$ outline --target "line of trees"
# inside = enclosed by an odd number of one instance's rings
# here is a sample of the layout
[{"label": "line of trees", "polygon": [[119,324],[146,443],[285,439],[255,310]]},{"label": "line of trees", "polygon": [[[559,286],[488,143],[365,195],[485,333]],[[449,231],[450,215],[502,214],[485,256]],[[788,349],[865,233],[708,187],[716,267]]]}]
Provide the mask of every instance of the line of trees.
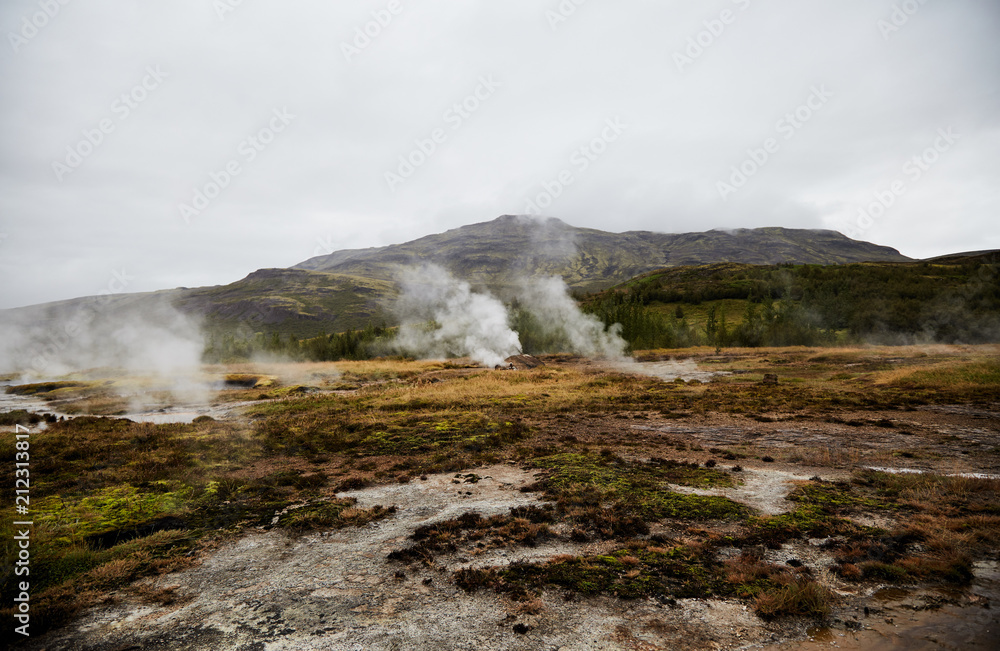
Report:
[{"label": "line of trees", "polygon": [[609,326],[614,323],[620,324],[622,336],[633,350],[687,347],[701,345],[721,347],[745,347],[807,345],[829,345],[836,342],[838,334],[821,326],[817,319],[795,303],[790,301],[778,302],[768,298],[759,303],[747,301],[741,321],[729,324],[725,312],[714,304],[709,306],[704,326],[697,327],[689,323],[680,304],[667,314],[644,305],[632,296],[618,294],[589,305],[587,309]]},{"label": "line of trees", "polygon": [[277,358],[301,361],[330,361],[371,359],[390,350],[390,343],[394,335],[394,329],[369,324],[363,329],[319,336],[307,339],[300,339],[293,334],[284,336],[276,332],[268,334],[258,333],[247,336],[242,336],[226,333],[209,336],[202,356],[205,363],[219,363],[257,359]]},{"label": "line of trees", "polygon": [[[695,345],[744,346],[824,345],[863,342],[897,344],[924,341],[951,343],[984,343],[1000,341],[1000,265],[991,260],[945,265],[927,263],[776,266],[725,265],[677,269],[637,280],[625,290],[612,291],[588,298],[587,308],[607,324],[622,323],[624,337],[634,349]],[[682,316],[684,306],[698,305],[709,302],[705,327],[693,329]],[[727,324],[725,313],[717,308],[722,299],[746,301],[741,321]]]},{"label": "line of trees", "polygon": [[[625,289],[611,290],[583,298],[582,307],[609,327],[619,323],[621,336],[632,350],[697,346],[738,347],[845,344],[863,342],[895,344],[929,341],[949,343],[987,343],[1000,341],[1000,266],[994,258],[960,264],[884,264],[751,266],[726,264],[672,269],[634,281]],[[244,337],[222,333],[209,338],[203,360],[210,363],[272,357],[316,361],[357,360],[396,354],[393,328],[370,325],[365,328],[300,340],[295,335],[259,334]],[[511,308],[512,328],[518,332],[524,352],[532,353],[561,350],[560,334],[548,324],[539,323],[536,315],[515,305]],[[745,302],[740,319],[730,321],[724,308],[734,300]],[[689,321],[685,311],[703,304],[696,324]]]}]

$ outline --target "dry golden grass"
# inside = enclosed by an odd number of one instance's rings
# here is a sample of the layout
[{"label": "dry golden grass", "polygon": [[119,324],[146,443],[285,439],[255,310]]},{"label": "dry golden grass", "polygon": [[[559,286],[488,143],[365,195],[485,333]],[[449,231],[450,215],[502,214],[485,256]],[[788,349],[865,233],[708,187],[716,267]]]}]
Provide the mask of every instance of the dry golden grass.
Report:
[{"label": "dry golden grass", "polygon": [[794,616],[824,618],[830,613],[830,605],[833,600],[833,593],[828,589],[814,581],[805,580],[792,582],[779,588],[767,591],[757,596],[754,601],[754,609],[757,614],[766,619],[784,616]]},{"label": "dry golden grass", "polygon": [[1000,358],[986,358],[977,356],[934,361],[929,363],[874,373],[873,383],[878,386],[887,386],[892,385],[903,386],[916,385],[929,388],[944,388],[952,390],[963,391],[993,387],[1000,389]]},{"label": "dry golden grass", "polygon": [[518,602],[515,611],[520,614],[531,615],[539,615],[545,611],[545,606],[543,601],[536,596],[530,596],[525,600]]}]

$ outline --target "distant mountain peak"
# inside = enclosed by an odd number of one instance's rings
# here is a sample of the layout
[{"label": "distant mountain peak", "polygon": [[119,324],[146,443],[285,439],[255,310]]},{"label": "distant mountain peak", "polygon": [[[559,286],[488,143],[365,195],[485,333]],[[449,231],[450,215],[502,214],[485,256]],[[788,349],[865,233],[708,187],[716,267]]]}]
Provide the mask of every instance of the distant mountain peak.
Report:
[{"label": "distant mountain peak", "polygon": [[652,269],[679,265],[736,262],[756,264],[795,263],[829,264],[848,262],[909,260],[894,249],[852,240],[838,232],[777,227],[746,229],[718,229],[702,232],[674,234],[639,231],[616,233],[573,226],[557,218],[506,214],[486,222],[475,223],[392,246],[362,250],[340,251],[303,262],[293,268],[394,281],[399,266],[429,261],[445,266],[458,276],[490,286],[503,285],[520,277],[540,274],[561,276],[571,287],[587,290],[606,287]]},{"label": "distant mountain peak", "polygon": [[500,216],[493,220],[460,227],[454,230],[485,228],[514,229],[539,229],[545,231],[551,230],[560,231],[579,230],[578,228],[570,225],[558,218],[552,217],[523,214],[514,215],[506,214]]},{"label": "distant mountain peak", "polygon": [[[836,231],[781,228],[734,229],[674,234],[640,231],[615,233],[570,225],[558,218],[523,215],[502,215],[490,221],[467,225],[392,246],[337,251],[305,261],[289,269],[262,269],[226,286],[176,290],[171,295],[180,309],[226,327],[287,328],[301,336],[345,330],[392,319],[385,305],[399,290],[399,275],[406,267],[429,262],[443,266],[457,277],[501,294],[532,276],[559,276],[574,290],[591,291],[608,288],[642,274],[673,267],[727,262],[760,265],[783,263],[833,264],[863,262],[904,262],[909,260],[894,249],[851,239]],[[124,295],[115,300],[145,300]]]}]

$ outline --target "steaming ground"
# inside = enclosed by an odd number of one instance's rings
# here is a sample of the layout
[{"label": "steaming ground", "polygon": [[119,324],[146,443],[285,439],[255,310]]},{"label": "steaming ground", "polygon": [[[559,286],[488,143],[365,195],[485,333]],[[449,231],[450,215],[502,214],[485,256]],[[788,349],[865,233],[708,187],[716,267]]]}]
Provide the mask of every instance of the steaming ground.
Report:
[{"label": "steaming ground", "polygon": [[[465,548],[439,558],[435,565],[391,563],[386,554],[407,544],[416,527],[474,510],[488,515],[541,501],[541,494],[518,489],[537,480],[536,471],[512,461],[471,468],[480,478],[476,483],[456,482],[454,472],[411,478],[407,484],[389,478],[374,486],[345,493],[359,499],[359,506],[396,505],[396,514],[360,529],[348,528],[295,537],[276,530],[254,530],[200,557],[200,564],[180,572],[145,580],[146,589],[122,589],[66,627],[31,642],[27,648],[120,650],[131,648],[245,649],[440,649],[752,649],[793,637],[798,645],[814,620],[763,621],[743,602],[714,599],[620,600],[609,596],[575,597],[554,589],[544,591],[537,603],[521,604],[484,589],[467,595],[453,583],[452,570],[551,558],[564,554],[606,554],[612,549],[606,541],[574,542],[565,533],[532,547]],[[576,453],[607,448],[633,459],[656,455],[706,465],[709,458],[719,459],[719,467],[742,466],[739,485],[729,488],[674,490],[725,496],[772,515],[795,508],[785,497],[795,486],[817,476],[828,482],[850,479],[851,469],[873,465],[906,469],[913,465],[937,474],[997,473],[1000,466],[1000,406],[942,404],[910,409],[810,411],[793,419],[789,413],[668,413],[661,409],[537,411],[530,416],[537,432],[531,443]],[[993,649],[1000,581],[995,561],[978,562],[969,589],[940,594],[934,586],[872,594],[874,586],[841,581],[830,572],[831,554],[820,539],[798,539],[765,552],[767,562],[783,564],[795,558],[839,592],[829,629],[810,628],[818,643],[807,648],[917,648],[923,630],[933,630],[940,648]],[[271,396],[295,383],[337,393],[369,381],[411,387],[415,396],[431,387],[465,384],[465,377],[516,378],[515,372],[460,367],[462,359],[448,365],[408,362],[408,375],[368,374],[369,379],[357,379],[367,362],[343,364],[340,371],[330,363],[221,366],[206,369],[216,380],[230,372],[276,377]],[[785,388],[804,371],[820,373],[819,384],[859,359],[927,361],[911,351],[889,350],[855,355],[822,371],[810,371],[824,351],[783,350],[798,370],[772,365],[773,351],[733,352],[723,367],[734,373],[721,381],[736,391],[751,379],[738,380],[750,368],[739,359],[763,360],[754,371],[778,370]],[[711,353],[692,351],[689,360],[624,364],[615,371],[689,380],[714,377],[693,360],[717,364]],[[544,360],[551,366],[599,372],[610,363],[554,355]],[[675,539],[694,535],[686,522],[655,523],[653,533]],[[861,525],[886,527],[889,516],[858,513]],[[142,595],[162,589],[174,595],[163,605],[152,604]],[[229,419],[240,420],[240,403],[231,402]],[[259,398],[265,388],[234,392]],[[270,458],[261,461],[261,474],[272,470]],[[674,387],[692,395],[703,387]],[[737,553],[736,548],[722,548],[720,558]],[[728,451],[740,454],[732,459],[718,456]],[[901,449],[918,453],[897,457]],[[732,532],[719,524],[718,535]]]},{"label": "steaming ground", "polygon": [[[439,265],[427,264],[400,271],[401,294],[395,309],[402,323],[396,343],[401,352],[425,359],[441,359],[451,357],[469,357],[489,368],[500,365],[506,357],[523,353],[521,337],[512,327],[513,315],[506,304],[485,290],[475,291],[468,282],[457,279]],[[537,336],[551,348],[545,352],[566,352],[596,358],[625,362],[626,342],[621,338],[617,326],[607,329],[599,319],[581,311],[560,277],[522,279],[507,302],[513,303],[532,320]]]},{"label": "steaming ground", "polygon": [[95,298],[67,314],[56,306],[50,307],[46,320],[25,322],[16,312],[8,312],[0,324],[0,373],[18,377],[24,383],[63,379],[99,382],[130,376],[134,381],[114,387],[117,395],[130,400],[129,411],[143,411],[164,402],[207,403],[213,395],[201,369],[201,359],[205,344],[200,323],[175,309],[166,300],[138,307],[105,296]]},{"label": "steaming ground", "polygon": [[707,382],[716,377],[729,373],[705,370],[700,367],[692,360],[672,360],[656,362],[637,362],[631,359],[612,362],[609,367],[620,372],[653,377],[669,382],[676,380]]},{"label": "steaming ground", "polygon": [[[142,376],[130,384],[117,383],[114,389],[119,397],[129,399],[128,413],[136,414],[177,404],[189,406],[209,403],[212,397],[211,382],[199,370],[205,343],[200,323],[174,309],[167,301],[139,307],[120,297],[103,296],[82,304],[69,314],[53,305],[44,322],[24,322],[11,312],[0,325],[0,374],[14,374],[23,382],[63,379],[97,381],[117,375]],[[512,325],[516,318],[510,305],[516,305],[518,320],[531,324],[531,338],[549,352],[563,352],[604,360],[624,372],[645,374],[666,379],[706,379],[711,376],[681,364],[638,365],[624,353],[627,347],[616,325],[608,329],[596,316],[582,313],[560,277],[525,278],[515,284],[506,302],[455,277],[438,265],[428,264],[399,271],[401,295],[394,307],[401,323],[394,345],[399,352],[424,359],[468,357],[488,368],[501,365],[506,358],[524,352],[523,337]],[[280,360],[268,359],[256,362],[273,363]],[[99,369],[119,369],[110,374]]]},{"label": "steaming ground", "polygon": [[400,281],[402,294],[395,308],[402,322],[396,342],[400,350],[421,358],[469,357],[488,367],[501,364],[506,357],[522,352],[518,334],[510,328],[507,308],[498,299],[487,293],[473,291],[468,282],[458,280],[442,267],[428,264],[401,273]]}]

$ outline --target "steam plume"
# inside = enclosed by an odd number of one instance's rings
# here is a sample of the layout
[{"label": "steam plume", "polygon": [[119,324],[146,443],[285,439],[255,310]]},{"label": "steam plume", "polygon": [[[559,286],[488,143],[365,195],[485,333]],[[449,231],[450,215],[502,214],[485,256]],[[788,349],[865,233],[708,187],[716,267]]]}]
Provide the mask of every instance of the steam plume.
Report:
[{"label": "steam plume", "polygon": [[0,317],[0,373],[18,374],[27,381],[50,378],[99,368],[115,368],[157,379],[159,384],[179,398],[203,397],[203,385],[198,377],[204,345],[200,324],[175,309],[166,300],[138,305],[103,297],[75,302],[69,307],[65,305],[48,306],[44,313],[39,307],[8,311]]},{"label": "steam plume", "polygon": [[[447,271],[434,264],[407,270],[401,279],[402,293],[396,307],[402,323],[397,340],[399,350],[422,357],[468,356],[487,366],[499,365],[506,357],[522,352],[522,338],[513,328],[511,315],[505,304],[489,293],[473,291],[467,282],[456,279]],[[569,294],[566,284],[558,277],[524,280],[518,287],[513,297],[522,312],[530,313],[534,338],[547,341],[547,350],[534,352],[570,352],[588,356],[619,360],[625,360],[626,342],[619,337],[617,327],[606,330],[603,323],[594,316],[582,313]]]},{"label": "steam plume", "polygon": [[507,357],[521,352],[519,337],[510,327],[507,309],[501,302],[490,294],[473,292],[469,283],[455,279],[446,269],[428,264],[406,272],[401,280],[402,294],[397,306],[402,322],[396,343],[401,350],[422,357],[468,356],[489,367],[499,364]]},{"label": "steam plume", "polygon": [[561,351],[614,360],[625,359],[627,344],[620,336],[620,326],[616,324],[606,330],[604,323],[594,315],[583,313],[569,294],[565,282],[557,276],[532,279],[525,281],[517,296],[520,305],[534,316],[545,337],[560,344]]}]

